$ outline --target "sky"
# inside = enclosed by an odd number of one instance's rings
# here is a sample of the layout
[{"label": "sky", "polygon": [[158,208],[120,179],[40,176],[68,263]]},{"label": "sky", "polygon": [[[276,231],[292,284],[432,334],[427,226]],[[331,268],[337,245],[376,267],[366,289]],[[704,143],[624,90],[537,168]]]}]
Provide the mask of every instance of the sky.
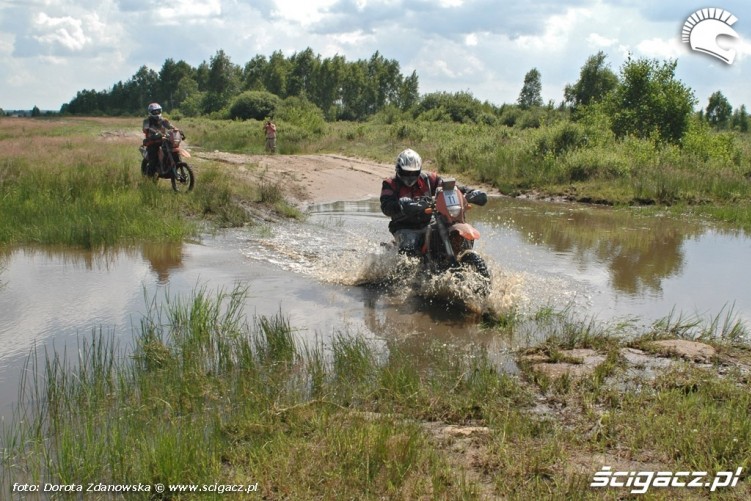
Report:
[{"label": "sky", "polygon": [[[370,58],[377,50],[383,57],[397,61],[404,76],[417,72],[421,93],[466,91],[481,100],[495,104],[516,103],[527,72],[535,67],[541,74],[543,101],[561,103],[565,86],[576,82],[587,58],[602,50],[611,69],[618,74],[627,57],[677,61],[676,77],[694,91],[698,108],[705,107],[711,94],[719,89],[735,109],[744,104],[751,110],[751,4],[746,0],[689,1],[679,0],[425,0],[0,0],[0,108],[7,110],[29,110],[36,105],[42,110],[58,110],[81,90],[109,90],[115,83],[127,81],[144,65],[158,72],[166,59],[182,60],[195,67],[222,51],[240,67],[257,55],[269,56],[279,49],[288,57],[309,47],[323,58],[340,55],[351,61]],[[720,36],[715,42],[723,52],[732,51],[736,56],[730,65],[681,41],[685,23],[695,11],[711,7],[722,9],[738,19],[731,25],[738,37]],[[692,22],[694,29],[720,23],[718,10],[705,24]]]}]

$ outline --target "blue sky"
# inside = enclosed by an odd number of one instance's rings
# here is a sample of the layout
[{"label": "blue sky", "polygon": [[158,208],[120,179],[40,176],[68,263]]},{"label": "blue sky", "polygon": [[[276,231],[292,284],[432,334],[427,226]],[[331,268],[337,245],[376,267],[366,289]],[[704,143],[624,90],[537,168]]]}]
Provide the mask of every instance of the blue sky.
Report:
[{"label": "blue sky", "polygon": [[[618,0],[525,0],[179,0],[0,0],[0,109],[58,109],[83,89],[106,90],[119,81],[127,81],[143,64],[158,71],[166,59],[183,60],[195,67],[222,49],[235,64],[243,65],[257,54],[268,56],[277,49],[289,56],[308,47],[324,58],[339,54],[350,60],[368,58],[376,51],[399,62],[403,74],[418,72],[421,93],[469,91],[477,98],[499,104],[516,102],[526,73],[534,67],[541,72],[543,100],[562,102],[564,85],[575,82],[588,56],[604,50],[612,70],[618,72],[627,56],[677,60],[677,77],[694,90],[699,107],[705,107],[710,94],[720,89],[734,107],[744,104],[751,109],[751,5],[745,0],[725,0],[718,2]],[[732,13],[738,20],[732,27],[740,38],[720,37],[720,45],[737,53],[732,65],[696,51],[681,41],[681,31],[687,18],[699,8],[716,7]]]}]

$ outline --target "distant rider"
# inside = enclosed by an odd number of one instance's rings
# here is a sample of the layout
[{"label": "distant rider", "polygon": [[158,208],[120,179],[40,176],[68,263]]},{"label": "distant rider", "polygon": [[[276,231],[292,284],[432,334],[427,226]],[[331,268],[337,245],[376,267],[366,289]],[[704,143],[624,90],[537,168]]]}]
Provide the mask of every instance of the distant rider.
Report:
[{"label": "distant rider", "polygon": [[[411,149],[406,149],[397,156],[394,176],[383,180],[380,202],[382,212],[391,219],[389,226],[389,230],[393,235],[400,252],[410,255],[418,255],[425,231],[431,220],[431,216],[425,213],[425,209],[429,207],[437,188],[443,184],[443,179],[434,172],[422,172],[422,160],[419,154]],[[467,202],[482,206],[487,202],[487,195],[482,191],[459,187],[460,191],[466,194]]]},{"label": "distant rider", "polygon": [[158,171],[159,161],[159,150],[167,130],[176,128],[167,119],[162,117],[162,107],[155,102],[148,105],[147,110],[148,114],[147,118],[143,120],[143,132],[145,137],[143,143],[147,147],[148,165],[148,174],[151,175]]}]

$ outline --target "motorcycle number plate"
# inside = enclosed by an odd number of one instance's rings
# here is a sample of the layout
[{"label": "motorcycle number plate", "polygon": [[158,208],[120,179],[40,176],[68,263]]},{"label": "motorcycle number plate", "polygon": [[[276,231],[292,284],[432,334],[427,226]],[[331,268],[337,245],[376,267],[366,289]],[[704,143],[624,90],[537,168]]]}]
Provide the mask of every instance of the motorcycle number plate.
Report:
[{"label": "motorcycle number plate", "polygon": [[451,191],[444,191],[444,195],[447,207],[456,206],[460,205],[459,200],[454,190],[449,190]]}]

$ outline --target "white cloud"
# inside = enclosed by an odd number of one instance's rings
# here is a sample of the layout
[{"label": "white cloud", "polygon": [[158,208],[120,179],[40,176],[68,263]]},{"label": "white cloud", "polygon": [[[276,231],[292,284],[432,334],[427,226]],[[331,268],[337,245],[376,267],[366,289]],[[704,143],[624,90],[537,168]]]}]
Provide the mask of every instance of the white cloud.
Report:
[{"label": "white cloud", "polygon": [[477,34],[473,33],[466,35],[464,42],[466,46],[477,46],[478,44],[478,38]]},{"label": "white cloud", "polygon": [[460,7],[464,4],[464,0],[439,0],[438,5],[443,8],[451,8]]},{"label": "white cloud", "polygon": [[[334,4],[336,0],[307,0],[303,2],[299,0],[275,0],[274,4],[276,7],[272,10],[272,14],[277,18],[295,23],[304,26],[309,26],[321,20],[327,8]],[[365,6],[364,1],[359,9]]]},{"label": "white cloud", "polygon": [[221,15],[222,11],[221,0],[182,0],[178,1],[160,3],[158,8],[155,9],[155,17],[158,21],[158,24],[169,25],[179,25],[182,23],[194,24],[199,23],[205,23],[213,18]]},{"label": "white cloud", "polygon": [[637,51],[642,55],[649,58],[666,59],[675,59],[682,55],[685,55],[685,47],[677,37],[671,39],[653,38],[641,41],[636,46]]},{"label": "white cloud", "polygon": [[53,18],[44,13],[41,13],[36,15],[33,21],[35,32],[40,33],[32,37],[43,45],[54,46],[59,45],[71,51],[78,51],[82,50],[89,40],[85,35],[82,26],[82,20],[68,17]]},{"label": "white cloud", "polygon": [[577,8],[569,8],[564,14],[550,16],[544,23],[545,29],[541,35],[526,35],[518,37],[515,43],[520,49],[532,49],[538,51],[559,51],[563,50],[570,44],[572,36],[576,26],[580,24],[586,24],[588,20],[591,16],[591,12],[587,9]]},{"label": "white cloud", "polygon": [[610,47],[616,44],[619,41],[615,38],[608,38],[603,36],[596,33],[591,33],[586,40],[592,47],[599,48],[603,48]]}]

